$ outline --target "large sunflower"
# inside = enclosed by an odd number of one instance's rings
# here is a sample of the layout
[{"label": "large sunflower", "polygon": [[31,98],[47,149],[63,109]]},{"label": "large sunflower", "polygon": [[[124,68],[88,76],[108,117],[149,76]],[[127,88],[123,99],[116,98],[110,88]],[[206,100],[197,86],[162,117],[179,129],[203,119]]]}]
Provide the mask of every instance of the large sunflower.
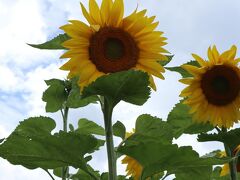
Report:
[{"label": "large sunflower", "polygon": [[194,76],[190,78],[181,79],[180,82],[189,85],[181,92],[181,96],[186,98],[184,103],[189,105],[191,108],[190,113],[193,113],[193,119],[202,122],[209,122],[215,126],[224,127],[230,128],[229,127],[233,126],[233,123],[239,121],[240,93],[240,70],[238,66],[239,58],[237,59],[235,58],[237,49],[236,46],[232,46],[231,49],[226,51],[221,54],[220,55],[215,45],[213,48],[209,47],[208,52],[208,57],[210,59],[206,61],[194,53],[193,56],[200,66],[199,68],[195,66],[189,65],[183,65],[182,67],[191,74]]},{"label": "large sunflower", "polygon": [[152,75],[156,76],[163,79],[162,73],[164,72],[164,68],[157,62],[160,60],[166,60],[164,53],[169,53],[161,47],[166,44],[166,38],[162,36],[163,32],[155,31],[155,30],[159,23],[154,21],[155,17],[146,17],[146,9],[139,12],[136,10],[130,15],[124,18],[124,5],[123,0],[103,0],[100,8],[95,0],[89,0],[89,13],[81,3],[81,6],[83,14],[89,24],[89,25],[77,20],[69,20],[70,24],[65,25],[61,27],[71,38],[63,43],[63,46],[69,50],[60,57],[63,58],[70,58],[70,60],[59,69],[70,71],[68,77],[80,76],[79,83],[81,88],[88,85],[99,77],[105,74],[132,69],[141,70],[148,73],[150,77],[150,81],[152,89],[156,89]]}]

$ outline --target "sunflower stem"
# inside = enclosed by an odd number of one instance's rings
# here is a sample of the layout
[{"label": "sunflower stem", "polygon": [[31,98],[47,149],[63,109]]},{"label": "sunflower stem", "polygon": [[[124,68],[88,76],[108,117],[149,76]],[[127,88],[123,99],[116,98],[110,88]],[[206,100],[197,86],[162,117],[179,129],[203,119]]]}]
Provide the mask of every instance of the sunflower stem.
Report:
[{"label": "sunflower stem", "polygon": [[[229,165],[231,180],[235,180],[239,179],[237,177],[237,172],[236,161],[235,159],[233,160],[230,162],[229,161]],[[234,157],[234,156],[232,152],[228,145],[225,143],[224,142],[224,146],[226,154],[228,157]],[[227,131],[227,129],[226,128],[222,128],[222,132],[226,133]]]},{"label": "sunflower stem", "polygon": [[105,131],[106,141],[108,160],[109,178],[109,180],[117,180],[116,159],[116,155],[114,149],[113,135],[112,122],[112,114],[114,106],[111,100],[108,100],[105,96],[102,103],[102,109],[104,117]]},{"label": "sunflower stem", "polygon": [[[69,108],[67,107],[62,108],[64,109],[64,113],[61,109],[61,112],[63,120],[63,131],[65,132],[69,131],[67,130],[68,120],[68,116]],[[68,177],[69,172],[69,168],[66,166],[67,167],[63,167],[62,170],[62,180],[66,180]]]}]

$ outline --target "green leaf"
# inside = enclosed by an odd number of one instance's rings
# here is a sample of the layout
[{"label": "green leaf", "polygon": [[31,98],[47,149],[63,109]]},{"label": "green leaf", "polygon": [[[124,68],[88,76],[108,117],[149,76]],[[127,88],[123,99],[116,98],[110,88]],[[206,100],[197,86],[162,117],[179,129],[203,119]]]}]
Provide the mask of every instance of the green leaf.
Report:
[{"label": "green leaf", "polygon": [[[183,78],[190,77],[191,77],[193,76],[180,66],[175,66],[177,67],[165,67],[166,69],[172,71],[177,72],[181,74]],[[191,65],[195,66],[200,67],[200,66],[197,61],[191,61],[185,64],[190,65]]]},{"label": "green leaf", "polygon": [[66,34],[61,34],[51,40],[48,41],[44,43],[40,44],[27,44],[35,48],[42,49],[57,50],[67,49],[62,46],[62,43],[71,38]]},{"label": "green leaf", "polygon": [[56,176],[61,178],[62,176],[62,167],[57,168],[53,169],[53,174]]},{"label": "green leaf", "polygon": [[81,134],[92,134],[105,136],[105,132],[104,128],[100,126],[94,122],[84,118],[83,118],[78,121],[78,128],[74,131]]},{"label": "green leaf", "polygon": [[96,96],[91,96],[86,98],[82,98],[81,94],[80,93],[80,89],[77,83],[78,79],[79,78],[73,78],[71,81],[71,89],[69,95],[67,99],[66,106],[70,108],[77,108],[86,106],[91,103],[96,103],[97,100],[98,102],[98,97]]},{"label": "green leaf", "polygon": [[211,134],[201,133],[203,134],[198,135],[198,141],[200,142],[213,141],[217,141],[225,143],[231,149],[232,153],[236,147],[240,144],[240,128],[236,128],[236,129],[231,130],[227,132],[221,132],[218,134],[215,133]]},{"label": "green leaf", "polygon": [[117,121],[113,126],[113,134],[118,137],[122,138],[123,141],[125,139],[126,129],[124,125],[124,124],[119,121]]},{"label": "green leaf", "polygon": [[46,101],[46,108],[45,106],[46,112],[56,112],[61,109],[62,109],[64,103],[67,99],[68,94],[65,87],[65,82],[61,80],[55,79],[50,79],[52,80],[47,80],[45,81],[48,86],[49,86],[45,92],[43,94],[42,99],[45,103]]},{"label": "green leaf", "polygon": [[159,61],[159,64],[163,66],[163,67],[167,65],[167,64],[171,62],[171,61],[174,56],[175,55],[171,55],[166,57],[169,59],[165,60]]},{"label": "green leaf", "polygon": [[0,143],[1,143],[6,139],[4,138],[2,139],[0,139]]},{"label": "green leaf", "polygon": [[141,115],[137,118],[135,128],[135,133],[133,134],[139,134],[153,138],[157,138],[160,141],[166,143],[171,143],[173,138],[173,134],[172,127],[164,121],[156,117],[151,117],[153,116],[146,114],[142,114],[144,115]]},{"label": "green leaf", "polygon": [[141,105],[145,103],[149,97],[150,93],[150,88],[148,87],[149,83],[149,78],[147,74],[141,71],[130,70],[128,71],[119,72],[108,75],[103,76],[99,78],[94,82],[87,87],[84,88],[83,93],[83,97],[88,97],[94,95],[100,95],[106,97],[114,103],[115,105],[122,100],[126,102],[133,103],[131,104]]},{"label": "green leaf", "polygon": [[170,112],[168,116],[167,121],[172,127],[174,132],[174,137],[176,138],[180,137],[183,133],[188,134],[196,134],[204,132],[207,132],[213,129],[214,129],[214,127],[208,123],[204,124],[200,123],[197,123],[192,120],[192,118],[191,114],[188,113],[190,109],[189,106],[182,104],[182,102],[181,102],[177,104],[176,104],[172,111]]},{"label": "green leaf", "polygon": [[72,132],[67,133],[62,131],[53,135],[51,133],[55,126],[55,122],[51,118],[45,117],[36,117],[34,118],[30,118],[20,123],[20,124],[8,138],[0,146],[0,157],[1,157],[7,160],[12,164],[17,165],[21,165],[27,168],[32,169],[38,168],[47,169],[54,169],[59,167],[68,166],[72,166],[76,168],[80,168],[87,171],[84,155],[91,152],[95,150],[98,144],[97,139],[90,135],[85,135]]},{"label": "green leaf", "polygon": [[70,179],[77,180],[91,180],[96,178],[99,179],[100,177],[99,171],[95,171],[91,166],[87,165],[88,171],[88,173],[87,173],[84,171],[80,169],[78,171],[76,174],[72,174],[70,177]]},{"label": "green leaf", "polygon": [[[151,137],[145,136],[141,134],[136,134],[129,137],[125,142],[125,143],[118,148],[119,152],[127,155],[135,159],[143,166],[143,170],[142,177],[144,179],[153,175],[161,172],[166,171],[176,174],[181,174],[187,172],[187,169],[191,170],[201,168],[208,168],[215,164],[222,164],[228,162],[230,158],[215,158],[217,157],[200,158],[197,152],[193,151],[191,147],[179,147],[176,145],[163,143],[160,139],[155,139]],[[199,174],[195,174],[195,178],[197,178]],[[207,170],[206,173],[209,177],[209,173]]]}]

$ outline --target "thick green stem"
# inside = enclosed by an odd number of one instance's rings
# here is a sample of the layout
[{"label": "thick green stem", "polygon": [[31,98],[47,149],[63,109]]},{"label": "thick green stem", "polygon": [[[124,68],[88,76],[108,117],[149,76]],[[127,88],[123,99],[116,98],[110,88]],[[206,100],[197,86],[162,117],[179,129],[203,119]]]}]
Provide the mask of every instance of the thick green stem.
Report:
[{"label": "thick green stem", "polygon": [[109,175],[109,180],[117,180],[116,160],[116,155],[114,150],[113,133],[112,124],[112,120],[113,104],[110,103],[107,99],[108,98],[104,98],[104,102],[102,104],[102,109],[104,117],[105,128],[106,138],[106,142],[108,159]]},{"label": "thick green stem", "polygon": [[[64,112],[61,111],[63,120],[63,131],[66,132],[69,130],[67,128],[68,124],[68,113],[69,109],[68,107],[64,107]],[[62,170],[62,180],[66,180],[68,176],[69,172],[69,168],[67,167],[63,167]]]},{"label": "thick green stem", "polygon": [[[230,172],[231,180],[235,180],[239,179],[237,177],[237,171],[236,160],[232,160],[234,161],[229,162],[229,166]],[[228,157],[234,157],[234,156],[231,150],[225,142],[224,145],[224,146],[226,154]],[[226,128],[222,128],[222,132],[225,132],[226,134],[227,130]]]}]

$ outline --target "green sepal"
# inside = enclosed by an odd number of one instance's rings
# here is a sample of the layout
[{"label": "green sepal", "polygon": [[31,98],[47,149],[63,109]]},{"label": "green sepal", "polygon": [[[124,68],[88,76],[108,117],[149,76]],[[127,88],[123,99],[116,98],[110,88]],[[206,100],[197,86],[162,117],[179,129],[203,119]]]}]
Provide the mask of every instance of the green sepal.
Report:
[{"label": "green sepal", "polygon": [[65,42],[65,41],[70,39],[70,37],[66,34],[59,34],[58,36],[44,43],[40,44],[28,44],[29,46],[39,49],[57,50],[65,50],[66,48],[62,46],[62,43]]},{"label": "green sepal", "polygon": [[190,107],[184,104],[182,104],[182,100],[181,102],[175,105],[175,106],[169,114],[167,120],[168,124],[170,124],[171,125],[174,132],[174,137],[176,138],[180,137],[183,133],[188,134],[196,134],[210,131],[214,129],[214,127],[208,123],[202,124],[204,123],[198,123],[193,121],[192,119],[192,115],[190,113],[189,115]]},{"label": "green sepal", "polygon": [[158,61],[160,65],[162,65],[164,67],[169,63],[170,63],[172,59],[174,56],[175,55],[171,55],[169,56],[165,56],[169,59],[165,60]]},{"label": "green sepal", "polygon": [[[165,67],[167,70],[177,72],[184,78],[188,77],[192,77],[192,75],[180,66],[175,66],[177,67]],[[200,66],[197,61],[190,61],[190,62],[183,64],[186,65],[190,65],[198,67],[200,67]]]},{"label": "green sepal", "polygon": [[84,158],[85,154],[92,152],[98,148],[98,140],[91,135],[86,135],[80,134],[73,132],[65,132],[61,131],[52,135],[51,133],[56,125],[53,119],[46,117],[41,117],[36,117],[27,119],[20,123],[17,127],[12,133],[0,146],[0,156],[8,161],[12,164],[17,165],[21,165],[27,168],[32,169],[38,168],[47,169],[54,169],[60,167],[67,166],[71,166],[76,168],[80,168],[87,171],[85,159]]},{"label": "green sepal", "polygon": [[114,107],[118,103],[122,100],[126,102],[131,103],[137,105],[141,105],[145,103],[149,97],[150,95],[150,88],[148,87],[149,83],[149,78],[148,74],[141,71],[130,70],[128,71],[124,71],[111,74],[102,76],[88,86],[84,88],[82,96],[85,98],[94,95],[100,95],[108,99]]}]

